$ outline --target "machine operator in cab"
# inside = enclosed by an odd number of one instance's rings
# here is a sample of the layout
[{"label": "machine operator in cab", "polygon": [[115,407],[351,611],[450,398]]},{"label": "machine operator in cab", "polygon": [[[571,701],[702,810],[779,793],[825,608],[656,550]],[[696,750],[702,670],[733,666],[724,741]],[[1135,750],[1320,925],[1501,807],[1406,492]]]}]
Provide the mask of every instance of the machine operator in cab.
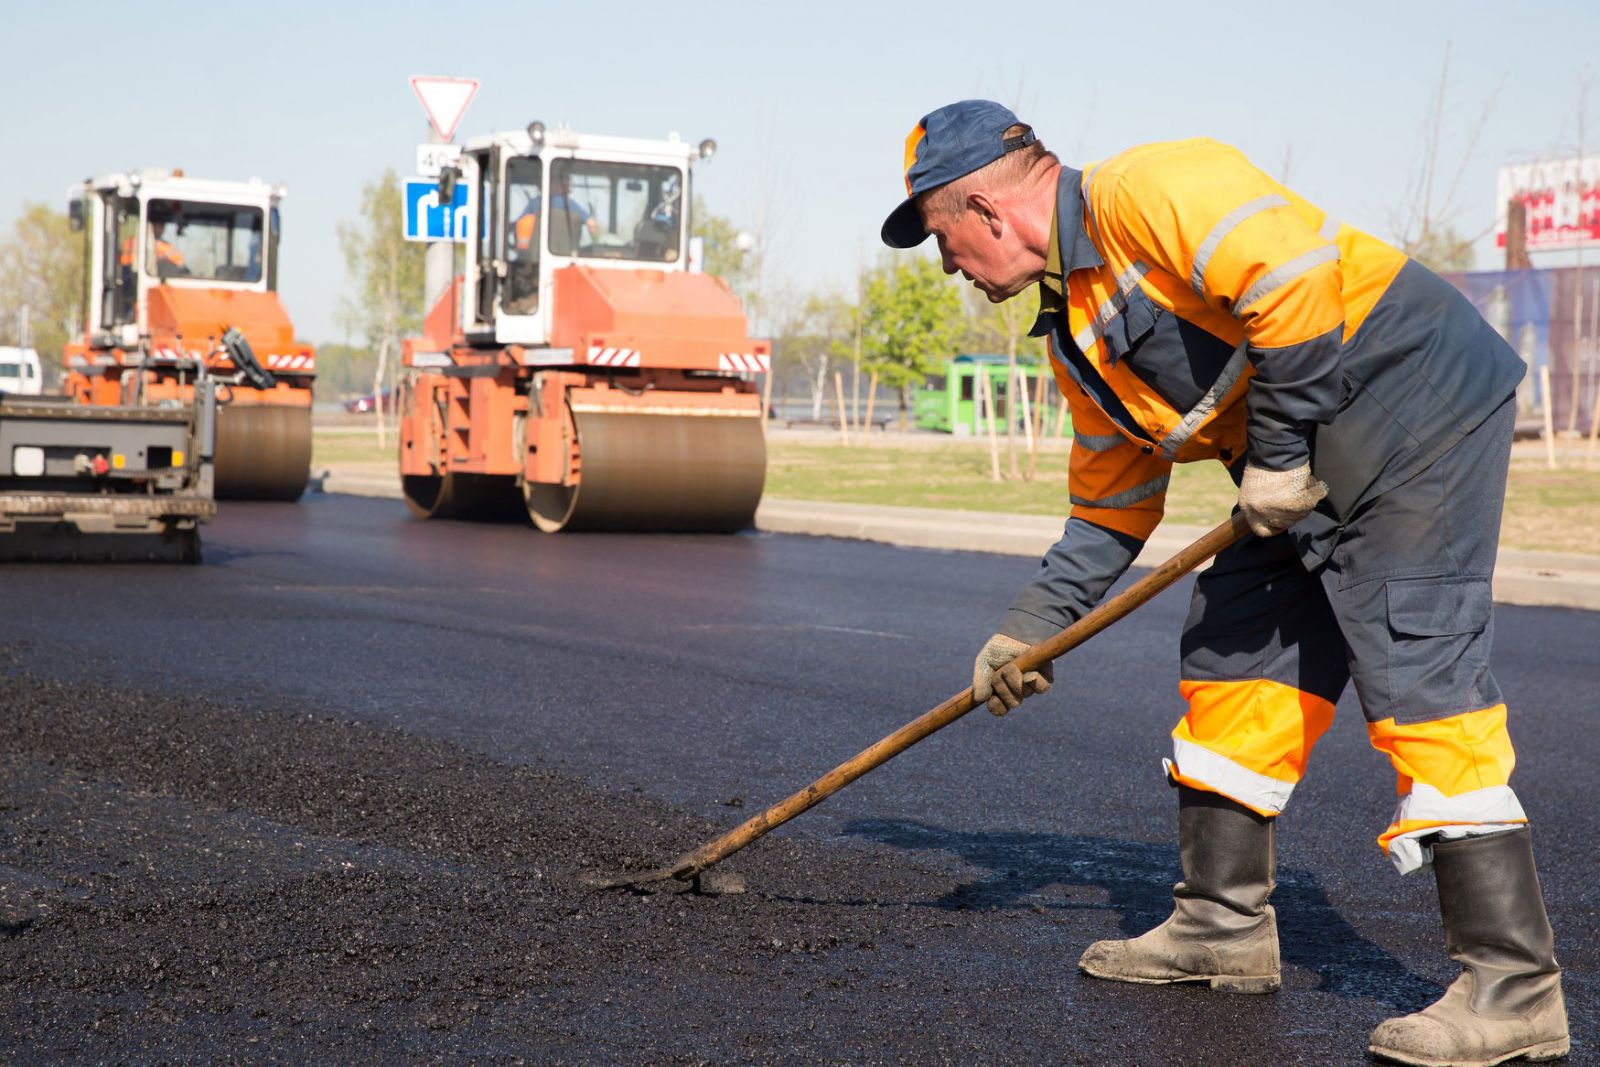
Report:
[{"label": "machine operator in cab", "polygon": [[[154,273],[159,277],[186,275],[188,271],[183,254],[176,246],[164,239],[165,223],[152,220],[148,225],[151,249],[154,261]],[[118,263],[125,268],[132,269],[136,259],[136,235],[130,234],[122,243]]]},{"label": "machine operator in cab", "polygon": [[[600,230],[598,221],[587,207],[571,196],[569,179],[563,174],[552,177],[553,192],[550,198],[552,250],[559,252],[577,249],[580,241],[580,230],[586,229],[592,242],[599,238]],[[520,254],[529,253],[537,237],[540,202],[535,195],[529,201],[523,212],[513,223],[513,249]]]},{"label": "machine operator in cab", "polygon": [[1236,149],[1205,139],[1140,146],[1079,170],[1062,165],[1006,107],[971,99],[928,113],[906,138],[904,199],[882,226],[885,244],[907,249],[934,235],[947,273],[960,273],[997,303],[1037,286],[1042,308],[1033,334],[1044,337],[1074,424],[1066,530],[976,658],[973,695],[999,715],[1050,685],[1050,668],[1024,675],[1010,661],[1086,613],[1132,562],[1161,518],[1172,463],[1219,460],[1233,476],[1252,536],[1223,551],[1197,580],[1181,643],[1181,694],[1187,704],[1164,775],[1176,791],[1182,876],[1169,920],[1139,937],[1090,945],[1079,967],[1093,977],[1135,983],[1203,982],[1224,992],[1267,993],[1280,987],[1278,932],[1268,899],[1275,883],[1275,826],[1349,682],[1361,700],[1370,741],[1395,767],[1400,801],[1378,844],[1403,875],[1433,867],[1449,953],[1463,970],[1441,999],[1419,1012],[1379,1023],[1368,1048],[1405,1064],[1486,1064],[1564,1056],[1570,1048],[1560,975],[1523,809],[1508,781],[1515,761],[1504,698],[1489,667],[1491,593],[1521,360],[1452,287],[1393,247],[1333,218],[1256,168]]}]

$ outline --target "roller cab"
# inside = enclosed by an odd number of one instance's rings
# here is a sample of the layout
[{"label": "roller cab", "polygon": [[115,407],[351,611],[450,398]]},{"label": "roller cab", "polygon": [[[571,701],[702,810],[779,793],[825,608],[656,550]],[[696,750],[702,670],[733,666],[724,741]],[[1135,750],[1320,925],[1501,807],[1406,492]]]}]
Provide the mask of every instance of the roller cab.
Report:
[{"label": "roller cab", "polygon": [[687,208],[691,160],[710,153],[677,141],[641,141],[545,131],[535,122],[527,132],[496,135],[468,143],[461,157],[459,180],[467,185],[469,224],[464,273],[429,315],[425,335],[405,343],[400,466],[407,504],[421,517],[502,517],[525,514],[542,531],[593,529],[732,531],[750,526],[766,475],[763,411],[754,375],[770,368],[770,346],[750,337],[740,301],[720,279],[690,270]]},{"label": "roller cab", "polygon": [[68,216],[85,237],[86,303],[83,336],[65,348],[65,393],[79,403],[94,406],[192,404],[197,380],[207,376],[217,382],[215,485],[218,497],[295,500],[303,493],[309,478],[314,349],[295,340],[292,324],[277,292],[283,188],[258,181],[228,182],[189,178],[180,171],[144,170],[90,179],[72,192]]}]

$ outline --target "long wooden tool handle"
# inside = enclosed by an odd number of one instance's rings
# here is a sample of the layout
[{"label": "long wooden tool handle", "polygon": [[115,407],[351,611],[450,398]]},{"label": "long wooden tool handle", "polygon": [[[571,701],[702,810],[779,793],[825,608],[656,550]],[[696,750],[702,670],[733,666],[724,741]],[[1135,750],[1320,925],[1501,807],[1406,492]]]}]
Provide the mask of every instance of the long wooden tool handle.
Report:
[{"label": "long wooden tool handle", "polygon": [[[689,878],[728,857],[760,837],[811,808],[840,789],[972,710],[976,706],[969,687],[892,733],[797,792],[717,838],[688,853],[661,870],[663,877]],[[1111,600],[1105,602],[1048,640],[1029,647],[1014,660],[1022,670],[1031,670],[1064,654],[1135,610],[1212,556],[1241,539],[1249,532],[1243,516],[1236,513],[1229,521],[1219,525]]]}]

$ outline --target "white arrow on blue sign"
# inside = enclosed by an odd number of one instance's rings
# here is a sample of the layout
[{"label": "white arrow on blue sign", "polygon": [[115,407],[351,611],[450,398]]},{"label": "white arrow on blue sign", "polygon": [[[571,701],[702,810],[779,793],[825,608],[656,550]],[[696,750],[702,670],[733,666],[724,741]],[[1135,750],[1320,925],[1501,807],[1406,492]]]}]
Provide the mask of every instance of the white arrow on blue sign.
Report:
[{"label": "white arrow on blue sign", "polygon": [[422,242],[449,241],[464,243],[469,239],[470,227],[467,206],[467,188],[462,182],[456,185],[452,202],[448,207],[441,206],[437,181],[419,178],[410,178],[405,183],[405,240]]}]

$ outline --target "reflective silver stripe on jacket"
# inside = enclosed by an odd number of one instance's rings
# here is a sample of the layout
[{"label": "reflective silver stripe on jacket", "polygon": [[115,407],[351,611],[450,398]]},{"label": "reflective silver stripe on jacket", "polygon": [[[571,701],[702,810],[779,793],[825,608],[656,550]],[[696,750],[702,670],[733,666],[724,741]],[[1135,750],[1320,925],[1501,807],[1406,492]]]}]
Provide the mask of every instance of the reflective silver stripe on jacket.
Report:
[{"label": "reflective silver stripe on jacket", "polygon": [[1128,440],[1120,434],[1100,435],[1092,435],[1075,432],[1073,443],[1073,447],[1081,447],[1090,452],[1099,453],[1107,451]]},{"label": "reflective silver stripe on jacket", "polygon": [[1164,475],[1121,492],[1097,499],[1089,499],[1074,495],[1070,495],[1070,502],[1076,506],[1080,506],[1113,509],[1127,507],[1157,495],[1165,491],[1169,482],[1169,475]]},{"label": "reflective silver stripe on jacket", "polygon": [[1256,214],[1274,207],[1288,206],[1289,201],[1280,194],[1269,194],[1243,204],[1222,218],[1212,229],[1198,247],[1192,264],[1191,277],[1191,286],[1196,295],[1204,296],[1203,278],[1212,256],[1223,240],[1244,221]]},{"label": "reflective silver stripe on jacket", "polygon": [[1214,383],[1193,409],[1188,412],[1177,426],[1162,441],[1160,446],[1163,456],[1172,460],[1178,451],[1229,392],[1243,372],[1248,361],[1248,342],[1241,342],[1227,362]]},{"label": "reflective silver stripe on jacket", "polygon": [[1318,235],[1329,241],[1334,241],[1341,227],[1340,221],[1331,215],[1326,215]]},{"label": "reflective silver stripe on jacket", "polygon": [[1337,245],[1329,244],[1298,256],[1264,275],[1242,295],[1234,306],[1233,315],[1239,316],[1258,300],[1321,264],[1340,259]]},{"label": "reflective silver stripe on jacket", "polygon": [[1099,306],[1093,319],[1073,337],[1080,350],[1086,353],[1103,335],[1106,328],[1125,308],[1128,295],[1136,288],[1141,278],[1152,268],[1142,261],[1136,263],[1117,277],[1116,282],[1119,290]]}]

